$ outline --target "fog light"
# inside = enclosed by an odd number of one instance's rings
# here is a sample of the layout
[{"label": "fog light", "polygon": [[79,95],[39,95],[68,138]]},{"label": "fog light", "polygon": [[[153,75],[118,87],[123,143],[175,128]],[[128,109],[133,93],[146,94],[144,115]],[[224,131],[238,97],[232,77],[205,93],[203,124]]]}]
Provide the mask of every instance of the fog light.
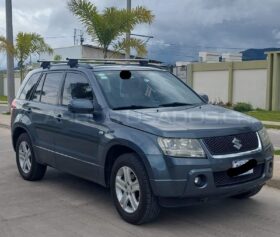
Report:
[{"label": "fog light", "polygon": [[196,186],[201,188],[201,187],[205,186],[206,182],[206,177],[203,175],[199,175],[195,177],[194,182],[194,183]]}]

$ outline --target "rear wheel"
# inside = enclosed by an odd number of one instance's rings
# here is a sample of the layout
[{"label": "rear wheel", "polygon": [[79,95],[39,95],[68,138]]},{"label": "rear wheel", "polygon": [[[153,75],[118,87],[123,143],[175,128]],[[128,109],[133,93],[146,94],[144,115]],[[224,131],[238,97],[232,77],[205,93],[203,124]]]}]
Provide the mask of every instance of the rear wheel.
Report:
[{"label": "rear wheel", "polygon": [[29,137],[26,133],[24,133],[18,138],[16,148],[16,157],[17,165],[19,172],[23,179],[30,181],[35,181],[40,180],[44,177],[47,167],[38,163],[37,163],[30,138]]},{"label": "rear wheel", "polygon": [[113,166],[111,177],[111,193],[117,210],[121,217],[126,221],[133,224],[141,224],[152,221],[159,215],[160,209],[157,199],[153,194],[150,185],[149,180],[145,168],[138,158],[136,154],[131,153],[122,155],[116,160]]},{"label": "rear wheel", "polygon": [[253,189],[243,193],[233,196],[233,198],[242,199],[244,199],[249,198],[258,194],[261,190],[263,186],[263,185],[256,187]]}]

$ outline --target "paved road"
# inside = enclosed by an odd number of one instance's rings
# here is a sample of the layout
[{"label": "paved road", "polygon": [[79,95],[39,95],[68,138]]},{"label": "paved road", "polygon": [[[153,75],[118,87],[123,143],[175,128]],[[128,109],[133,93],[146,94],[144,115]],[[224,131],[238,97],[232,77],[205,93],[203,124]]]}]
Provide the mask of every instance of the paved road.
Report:
[{"label": "paved road", "polygon": [[11,147],[9,130],[0,128],[0,236],[7,237],[13,237],[17,236],[24,237],[34,236],[38,237],[59,236],[73,237],[104,236],[125,237],[138,236],[153,237],[158,236],[163,237],[167,236],[186,237],[200,236],[207,237],[238,237],[263,237],[280,237],[280,191],[271,188],[265,187],[261,193],[253,199],[243,201],[228,199],[218,202],[178,209],[164,209],[157,222],[142,226],[131,226],[120,219],[113,206],[107,190],[93,183],[49,169],[43,181],[34,183],[23,181],[18,175],[15,164],[13,151]]},{"label": "paved road", "polygon": [[1,105],[0,103],[0,114],[4,112],[7,112],[8,110],[8,109],[7,105]]},{"label": "paved road", "polygon": [[280,149],[280,130],[276,129],[268,129],[268,132],[271,140],[275,148],[276,149]]}]

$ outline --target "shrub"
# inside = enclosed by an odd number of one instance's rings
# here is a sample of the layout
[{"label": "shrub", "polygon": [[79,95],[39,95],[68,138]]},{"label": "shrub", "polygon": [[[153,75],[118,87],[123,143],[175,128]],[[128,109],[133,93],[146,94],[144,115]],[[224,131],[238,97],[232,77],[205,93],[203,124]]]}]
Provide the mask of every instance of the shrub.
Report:
[{"label": "shrub", "polygon": [[247,103],[236,103],[238,104],[234,105],[233,109],[236,111],[243,112],[248,112],[253,110],[253,108],[251,104]]}]

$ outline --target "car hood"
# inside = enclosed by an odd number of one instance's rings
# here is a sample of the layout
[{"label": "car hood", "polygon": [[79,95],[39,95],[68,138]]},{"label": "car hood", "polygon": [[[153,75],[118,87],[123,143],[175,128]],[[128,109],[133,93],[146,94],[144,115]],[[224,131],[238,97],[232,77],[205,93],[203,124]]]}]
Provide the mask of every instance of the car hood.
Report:
[{"label": "car hood", "polygon": [[200,138],[216,136],[234,135],[235,134],[257,131],[262,128],[261,122],[249,116],[219,106],[207,105],[201,105],[203,106],[191,107],[182,107],[168,108],[152,109],[134,110],[112,111],[110,115],[111,120],[118,123],[143,131],[159,136],[166,137],[173,137]]}]

